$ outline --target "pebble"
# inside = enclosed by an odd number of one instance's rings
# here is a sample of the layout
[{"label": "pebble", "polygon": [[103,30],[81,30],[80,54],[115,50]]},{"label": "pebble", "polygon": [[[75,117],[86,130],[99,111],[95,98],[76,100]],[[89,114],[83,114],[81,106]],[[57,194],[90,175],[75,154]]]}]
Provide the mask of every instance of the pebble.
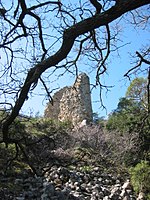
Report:
[{"label": "pebble", "polygon": [[[78,170],[69,170],[63,167],[56,168],[58,167],[54,167],[47,172],[44,177],[29,177],[25,179],[21,178],[14,180],[14,184],[22,186],[23,190],[20,195],[14,197],[12,200],[24,200],[29,199],[44,200],[127,200],[134,199],[133,190],[132,192],[130,181],[123,182],[116,177],[109,175],[105,174],[101,174],[98,167],[94,167],[92,171],[85,172]],[[139,199],[143,199],[140,196]]]}]

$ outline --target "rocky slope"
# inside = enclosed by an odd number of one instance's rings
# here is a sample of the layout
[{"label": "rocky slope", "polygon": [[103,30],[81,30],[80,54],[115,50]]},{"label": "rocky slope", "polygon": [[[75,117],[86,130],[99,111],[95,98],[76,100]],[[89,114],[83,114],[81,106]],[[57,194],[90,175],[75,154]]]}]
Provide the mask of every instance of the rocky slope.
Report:
[{"label": "rocky slope", "polygon": [[[75,169],[70,169],[63,167],[58,167],[54,166],[46,172],[43,177],[31,176],[27,176],[27,174],[21,175],[23,176],[9,178],[5,177],[1,177],[1,183],[5,184],[5,187],[0,192],[1,199],[3,200],[7,199],[8,200],[52,200],[110,200],[108,199],[115,200],[132,200],[136,199],[129,181],[124,182],[121,176],[116,176],[102,172],[99,167],[93,167],[92,169],[84,170]],[[10,190],[7,186],[12,183],[14,189]]]}]

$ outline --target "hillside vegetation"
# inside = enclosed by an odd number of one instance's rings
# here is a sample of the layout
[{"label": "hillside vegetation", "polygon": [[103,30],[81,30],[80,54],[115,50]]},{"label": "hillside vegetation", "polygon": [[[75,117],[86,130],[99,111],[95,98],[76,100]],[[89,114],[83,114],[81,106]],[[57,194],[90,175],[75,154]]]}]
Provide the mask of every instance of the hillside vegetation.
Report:
[{"label": "hillside vegetation", "polygon": [[[19,193],[23,188],[19,185],[14,187],[14,179],[21,177],[45,177],[53,168],[57,171],[61,167],[65,168],[65,170],[76,170],[77,174],[83,172],[92,172],[96,169],[98,173],[107,175],[110,174],[116,177],[120,177],[119,180],[124,182],[127,178],[130,179],[135,192],[137,194],[143,192],[147,199],[150,199],[149,187],[150,177],[150,164],[149,166],[150,158],[150,128],[150,118],[147,111],[146,99],[141,96],[141,101],[131,97],[133,93],[132,90],[134,86],[129,88],[127,93],[130,97],[121,98],[116,109],[110,114],[108,119],[106,120],[97,116],[91,124],[80,127],[73,127],[70,121],[63,122],[55,121],[49,118],[18,116],[10,128],[9,137],[13,142],[7,146],[4,142],[0,142],[0,174],[1,178],[0,189],[1,195],[3,195],[4,199],[14,199],[12,198],[5,198],[5,190],[9,193]],[[7,116],[7,112],[0,110],[0,116],[1,122]],[[2,134],[0,131],[0,141],[2,141]]]},{"label": "hillside vegetation", "polygon": [[[149,156],[149,152],[147,149],[147,144],[142,141],[138,131],[137,133],[134,128],[131,132],[123,129],[119,127],[119,121],[118,121],[116,130],[114,126],[116,118],[121,119],[118,115],[121,113],[115,113],[114,120],[112,119],[114,114],[107,121],[103,121],[104,126],[102,126],[102,121],[80,128],[77,127],[73,129],[70,122],[57,122],[50,119],[45,119],[40,117],[32,118],[18,117],[11,128],[11,136],[18,142],[11,144],[6,148],[4,143],[0,143],[0,155],[1,153],[0,172],[1,176],[6,177],[16,177],[29,174],[32,176],[42,176],[54,166],[58,167],[62,166],[70,169],[74,168],[83,171],[87,171],[91,170],[95,167],[99,167],[100,171],[105,173],[117,175],[121,175],[122,179],[124,180],[131,175],[133,180],[133,184],[135,184],[135,189],[137,193],[141,191],[141,187],[143,191],[147,193],[147,186],[144,182],[149,180],[143,179],[141,184],[143,185],[138,187],[137,183],[141,178],[138,180],[140,176],[137,170],[141,171],[141,166],[139,166],[141,161],[146,159],[147,165],[142,165],[146,168],[145,175],[147,179],[147,173]],[[12,179],[7,186],[8,191],[14,191],[13,182],[13,178]],[[5,184],[1,183],[0,187],[2,191],[6,186]],[[147,125],[145,127],[148,133]],[[127,123],[131,126],[131,123]],[[19,190],[22,188],[16,188]]]}]

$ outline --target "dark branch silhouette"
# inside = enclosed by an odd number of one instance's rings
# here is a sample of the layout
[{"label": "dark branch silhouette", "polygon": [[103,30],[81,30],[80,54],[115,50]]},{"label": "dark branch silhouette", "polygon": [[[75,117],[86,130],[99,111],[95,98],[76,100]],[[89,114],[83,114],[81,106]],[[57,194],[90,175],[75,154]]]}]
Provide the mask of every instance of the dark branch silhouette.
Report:
[{"label": "dark branch silhouette", "polygon": [[[86,34],[95,30],[100,27],[105,26],[107,30],[107,53],[105,57],[102,62],[101,66],[102,66],[104,71],[99,74],[99,68],[97,72],[98,73],[97,80],[100,74],[105,72],[105,62],[108,57],[110,50],[109,46],[110,38],[109,24],[120,17],[124,14],[135,9],[150,3],[149,0],[144,0],[142,1],[138,0],[134,0],[130,1],[130,0],[125,1],[123,0],[113,6],[106,11],[102,13],[100,13],[102,5],[97,1],[92,0],[90,1],[96,9],[97,14],[91,17],[85,19],[75,24],[64,30],[63,35],[62,43],[60,47],[57,52],[45,59],[45,54],[46,56],[47,51],[44,44],[42,31],[40,18],[35,14],[31,11],[40,6],[40,4],[36,6],[30,7],[32,8],[27,8],[25,1],[19,1],[17,2],[20,4],[22,11],[19,17],[17,22],[9,32],[5,35],[4,43],[0,46],[3,46],[9,43],[8,39],[11,34],[15,31],[15,29],[21,26],[23,32],[24,33],[15,38],[16,40],[20,37],[28,35],[26,27],[23,21],[26,15],[32,16],[38,23],[39,38],[42,46],[43,54],[42,61],[37,64],[30,69],[24,82],[19,93],[19,95],[11,112],[5,120],[3,121],[2,126],[3,140],[6,144],[13,142],[8,135],[9,127],[18,115],[20,110],[22,107],[28,96],[28,93],[33,89],[34,89],[43,72],[52,67],[58,64],[67,57],[71,50],[77,38],[82,35]],[[60,7],[60,2],[50,2],[50,1],[46,4],[51,3],[56,4]],[[18,5],[14,13],[14,17],[16,17],[18,10]],[[93,43],[97,46],[96,42]],[[42,7],[45,4],[41,4]]]},{"label": "dark branch silhouette", "polygon": [[97,0],[90,0],[91,4],[96,8],[96,14],[99,14],[101,12],[102,6]]}]

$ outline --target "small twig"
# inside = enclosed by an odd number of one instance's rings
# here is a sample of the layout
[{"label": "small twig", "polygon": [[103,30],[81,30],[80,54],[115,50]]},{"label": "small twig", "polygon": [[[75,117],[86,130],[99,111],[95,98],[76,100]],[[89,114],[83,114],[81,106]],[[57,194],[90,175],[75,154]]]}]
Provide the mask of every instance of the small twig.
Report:
[{"label": "small twig", "polygon": [[[110,32],[109,25],[106,25],[107,35],[106,45],[107,47],[107,51],[105,56],[97,70],[96,80],[97,82],[98,83],[100,75],[104,74],[105,73],[107,69],[105,65],[105,63],[109,56],[110,52]],[[101,68],[102,66],[103,68],[103,69],[100,73]]]},{"label": "small twig", "polygon": [[42,83],[46,92],[50,103],[53,105],[53,99],[51,95],[51,91],[50,93],[49,90],[46,85],[43,79],[40,77],[40,80]]},{"label": "small twig", "polygon": [[137,62],[137,65],[128,70],[124,75],[124,77],[128,77],[130,81],[130,73],[134,71],[135,69],[139,68],[142,64],[143,63],[150,65],[150,61],[146,60],[137,50],[136,52],[137,55],[140,59],[138,64]]}]

